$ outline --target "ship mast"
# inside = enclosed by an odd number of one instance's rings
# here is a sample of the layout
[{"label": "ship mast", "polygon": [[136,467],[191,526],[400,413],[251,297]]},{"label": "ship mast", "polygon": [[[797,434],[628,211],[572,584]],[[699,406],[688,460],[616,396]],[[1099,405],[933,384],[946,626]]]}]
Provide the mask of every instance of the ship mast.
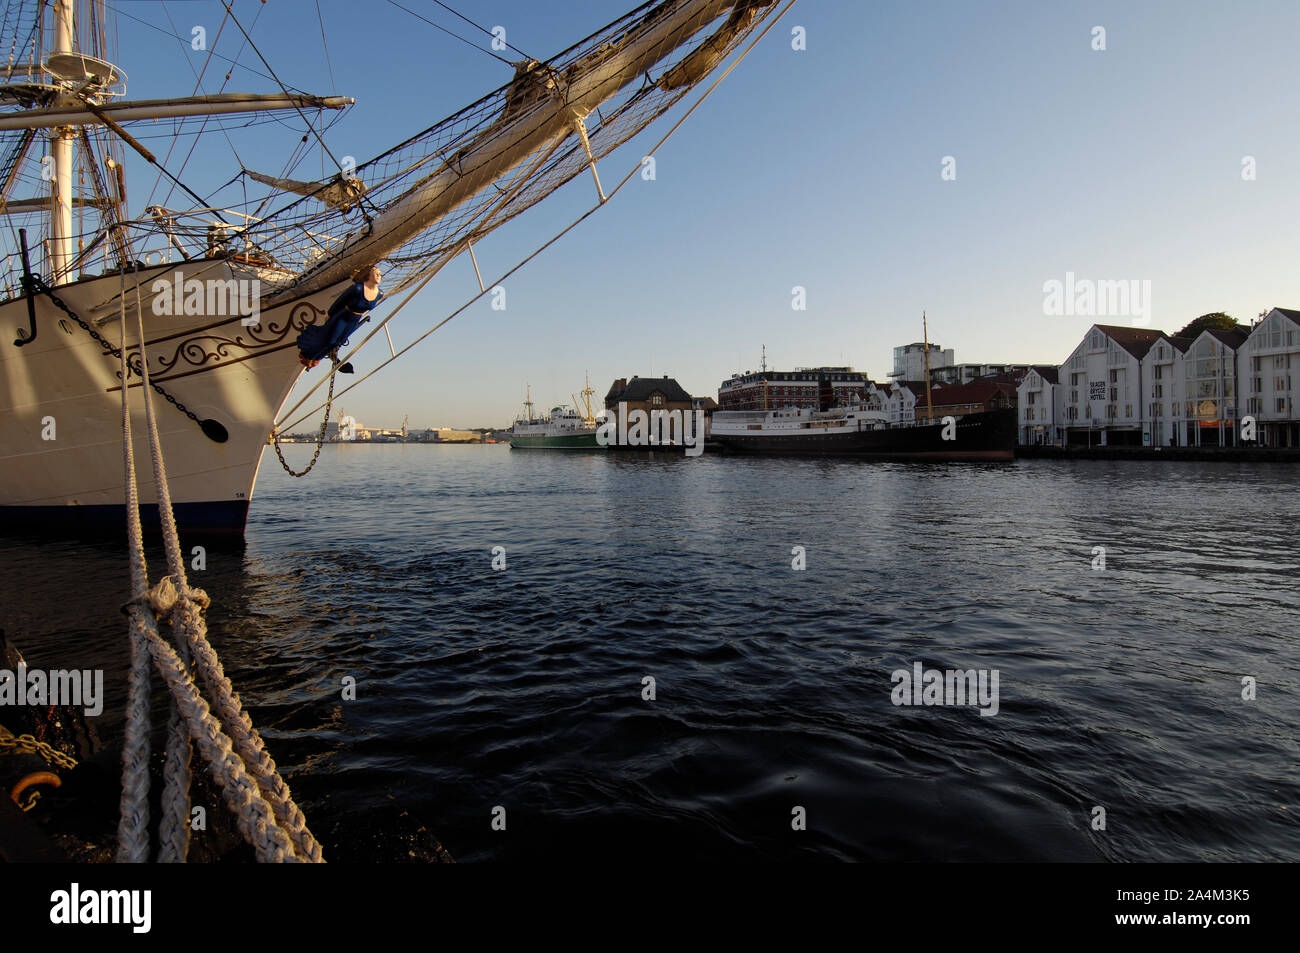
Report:
[{"label": "ship mast", "polygon": [[[72,258],[72,144],[78,133],[73,125],[54,126],[49,134],[54,176],[51,182],[50,254],[53,284],[62,284],[68,279]],[[73,0],[54,0],[54,39],[51,54],[76,52],[73,34]],[[77,101],[70,94],[59,97],[59,105],[71,105]]]},{"label": "ship mast", "polygon": [[[82,11],[83,33],[92,39],[93,54],[82,52],[77,36],[77,0],[48,0],[54,21],[47,50],[42,50],[40,62],[26,63],[27,79],[11,81],[17,68],[0,80],[0,93],[7,91],[21,103],[33,88],[41,91],[38,106],[0,113],[0,131],[48,129],[49,158],[40,178],[48,182],[48,193],[36,199],[7,199],[25,150],[24,146],[0,190],[0,215],[23,214],[39,210],[49,215],[44,248],[50,281],[56,286],[74,280],[82,252],[77,246],[81,228],[74,229],[73,210],[79,208],[113,209],[111,218],[125,219],[125,180],[120,164],[110,155],[106,160],[110,182],[103,181],[86,127],[103,127],[151,163],[197,200],[203,200],[158,164],[158,160],[118,123],[124,121],[247,113],[272,110],[341,109],[353,103],[348,97],[277,94],[264,95],[233,93],[133,102],[112,102],[125,93],[125,73],[100,56],[108,52],[102,39],[108,33],[101,4]],[[90,200],[77,195],[76,149],[86,148],[84,159],[98,197]],[[45,35],[41,22],[46,4],[38,4],[36,29]],[[124,238],[115,232],[109,241],[116,247]],[[119,258],[127,258],[124,248],[119,248]]]},{"label": "ship mast", "polygon": [[928,328],[925,310],[923,313],[923,349],[927,412],[927,423],[933,423],[933,412],[931,390],[928,333]]},{"label": "ship mast", "polygon": [[582,416],[583,423],[588,426],[594,425],[595,421],[591,406],[591,398],[596,392],[590,387],[589,378],[589,372],[585,372],[585,388],[579,392],[584,398],[581,405],[573,394],[575,406],[583,408],[584,412]]}]

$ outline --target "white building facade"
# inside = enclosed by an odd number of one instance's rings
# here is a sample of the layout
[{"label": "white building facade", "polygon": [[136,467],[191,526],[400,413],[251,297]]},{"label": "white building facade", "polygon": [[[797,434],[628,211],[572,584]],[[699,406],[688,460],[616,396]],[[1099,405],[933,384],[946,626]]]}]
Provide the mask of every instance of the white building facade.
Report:
[{"label": "white building facade", "polygon": [[1238,350],[1248,338],[1244,332],[1207,329],[1199,335],[1182,356],[1183,410],[1185,425],[1185,446],[1235,446],[1239,444],[1238,411]]},{"label": "white building facade", "polygon": [[1147,394],[1147,423],[1145,429],[1144,443],[1153,446],[1180,446],[1186,441],[1183,398],[1184,388],[1183,354],[1190,342],[1161,333],[1143,360],[1143,376]]},{"label": "white building facade", "polygon": [[1256,324],[1238,355],[1242,382],[1243,414],[1254,418],[1258,444],[1265,446],[1281,448],[1300,447],[1300,415],[1297,411],[1297,385],[1300,381],[1300,311],[1274,307]]},{"label": "white building facade", "polygon": [[1019,444],[1027,446],[1059,446],[1063,442],[1062,411],[1060,396],[1059,368],[1047,366],[1034,366],[1029,369],[1017,388],[1017,402],[1019,421]]},{"label": "white building facade", "polygon": [[1144,329],[1095,324],[1059,370],[1063,409],[1064,442],[1068,445],[1140,446],[1150,437],[1146,428],[1145,393],[1142,360],[1161,332]]},{"label": "white building facade", "polygon": [[[894,368],[889,377],[896,380],[921,380],[925,378],[926,358],[926,346],[922,341],[894,348]],[[954,364],[955,354],[953,349],[941,349],[939,345],[931,343],[929,347],[929,368],[932,375],[939,368],[947,367]]]}]

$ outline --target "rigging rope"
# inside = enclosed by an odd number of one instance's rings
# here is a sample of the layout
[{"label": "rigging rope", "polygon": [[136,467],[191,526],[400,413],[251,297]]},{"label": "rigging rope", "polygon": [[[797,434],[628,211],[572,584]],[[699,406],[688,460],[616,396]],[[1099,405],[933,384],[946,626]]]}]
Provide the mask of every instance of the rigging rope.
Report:
[{"label": "rigging rope", "polygon": [[[223,4],[231,20],[243,35],[254,52],[287,97],[290,91],[279,78],[248,33],[234,14],[229,2],[223,0]],[[341,174],[344,166],[332,152],[313,124],[307,117],[302,108],[295,103],[294,108],[311,133],[317,140],[324,151],[335,164]],[[375,207],[362,196],[361,200]]]},{"label": "rigging rope", "polygon": [[[491,283],[438,323],[334,396],[341,397],[406,353],[490,292],[492,288],[501,284],[599,209],[621,191],[628,182],[640,173],[642,166],[639,160],[608,195]],[[781,20],[797,0],[788,0],[740,54],[695,101],[646,154],[654,155],[695,111],[749,54],[777,22]],[[276,429],[284,426],[286,430],[296,425],[324,406],[319,404],[288,425],[275,424]],[[305,398],[283,416],[294,412],[305,400]],[[349,359],[365,342],[348,354]]]},{"label": "rigging rope", "polygon": [[[485,34],[496,38],[496,35],[479,24],[465,16],[441,0],[431,0],[437,5],[447,10],[462,20],[478,29]],[[504,41],[506,46],[518,53],[526,59],[531,60],[535,58],[526,53],[507,41]]]},{"label": "rigging rope", "polygon": [[[202,81],[219,43],[227,19],[224,15],[208,48],[202,67],[195,75],[196,83],[192,96],[197,95],[202,89]],[[212,115],[203,116],[203,121],[189,151],[182,162],[178,175],[183,173],[199,142],[199,137],[205,132]],[[189,117],[182,117],[172,135],[172,142],[164,159],[164,164],[169,160],[186,122]],[[146,207],[153,204],[153,198],[161,181],[161,176],[157,176],[145,203]],[[219,127],[237,161],[239,157],[224,125]],[[223,91],[232,74],[228,71],[218,91]],[[174,191],[174,186],[162,200],[164,205],[169,202]],[[163,10],[174,30],[175,25],[164,3]],[[186,61],[192,73],[196,72],[187,56]]]},{"label": "rigging rope", "polygon": [[431,20],[393,0],[387,0],[390,4],[419,19],[425,23],[463,42],[472,47],[493,57],[509,66],[515,66],[509,60],[493,51],[479,46],[468,39],[436,23]]},{"label": "rigging rope", "polygon": [[[189,812],[189,739],[196,741],[245,839],[252,845],[260,862],[323,861],[321,849],[240,702],[207,638],[203,613],[210,601],[202,590],[188,586],[149,386],[142,305],[137,274],[135,286],[139,363],[146,424],[168,572],[153,589],[149,588],[142,532],[127,379],[131,370],[126,355],[125,272],[120,296],[123,453],[132,598],[125,607],[130,621],[131,659],[125,736],[118,861],[148,861],[149,714],[149,661],[153,663],[171,695],[159,861],[184,862],[188,848]],[[160,637],[158,620],[171,619],[175,649]],[[195,683],[196,672],[213,700],[210,706]]]}]

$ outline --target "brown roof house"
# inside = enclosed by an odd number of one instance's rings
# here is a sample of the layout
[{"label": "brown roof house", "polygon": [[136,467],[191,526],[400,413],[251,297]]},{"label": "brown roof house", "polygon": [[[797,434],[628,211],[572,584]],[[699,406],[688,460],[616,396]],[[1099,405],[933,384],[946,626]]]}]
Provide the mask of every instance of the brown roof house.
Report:
[{"label": "brown roof house", "polygon": [[[703,426],[696,427],[695,405],[692,397],[671,377],[655,377],[643,378],[635,376],[630,379],[622,378],[614,381],[605,397],[605,409],[619,416],[619,446],[661,446],[667,443],[682,444],[684,437],[688,445],[698,430],[702,448]],[[637,411],[643,412],[651,423],[650,432],[653,436],[647,443],[637,441]],[[662,432],[658,431],[653,421],[662,420]]]}]

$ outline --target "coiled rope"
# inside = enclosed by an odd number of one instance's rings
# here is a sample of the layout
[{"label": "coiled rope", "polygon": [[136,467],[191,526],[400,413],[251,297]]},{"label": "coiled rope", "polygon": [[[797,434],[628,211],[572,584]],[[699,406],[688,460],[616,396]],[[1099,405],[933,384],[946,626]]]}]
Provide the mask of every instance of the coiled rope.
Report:
[{"label": "coiled rope", "polygon": [[[135,287],[140,376],[168,573],[150,589],[143,542],[129,400],[124,277],[120,299],[123,438],[128,538],[132,597],[123,609],[128,613],[131,655],[123,763],[123,786],[118,835],[118,862],[147,862],[149,858],[149,669],[151,661],[171,695],[158,861],[185,862],[190,830],[190,741],[195,741],[242,833],[261,862],[323,862],[322,851],[232,687],[207,637],[203,612],[210,603],[206,593],[188,584],[170,497],[150,389],[138,276]],[[158,621],[170,619],[175,648],[159,635]],[[210,705],[196,683],[195,671],[212,700]]]}]

